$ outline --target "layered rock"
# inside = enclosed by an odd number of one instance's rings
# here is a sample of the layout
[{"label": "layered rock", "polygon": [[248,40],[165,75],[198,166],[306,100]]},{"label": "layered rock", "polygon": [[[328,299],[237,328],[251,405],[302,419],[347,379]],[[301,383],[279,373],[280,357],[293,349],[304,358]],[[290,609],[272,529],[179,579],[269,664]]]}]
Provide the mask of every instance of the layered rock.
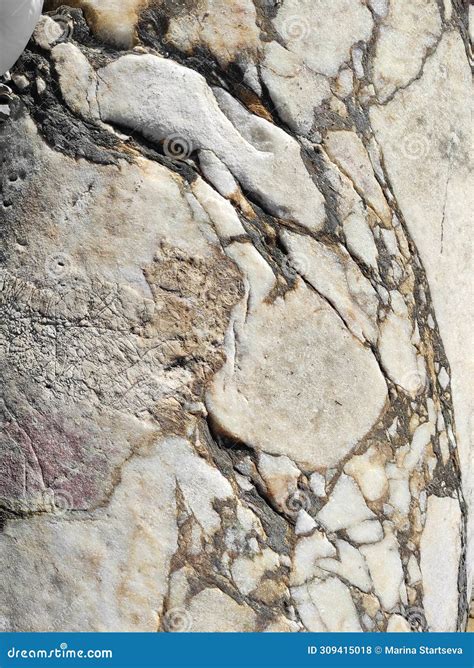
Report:
[{"label": "layered rock", "polygon": [[467,180],[468,88],[464,17],[456,3],[379,1],[283,2],[100,2],[49,3],[28,49],[13,72],[9,120],[0,124],[2,255],[1,294],[2,395],[0,581],[2,626],[17,631],[451,631],[464,629],[468,604],[467,535],[469,354],[464,344],[472,317],[460,295],[468,286]]}]

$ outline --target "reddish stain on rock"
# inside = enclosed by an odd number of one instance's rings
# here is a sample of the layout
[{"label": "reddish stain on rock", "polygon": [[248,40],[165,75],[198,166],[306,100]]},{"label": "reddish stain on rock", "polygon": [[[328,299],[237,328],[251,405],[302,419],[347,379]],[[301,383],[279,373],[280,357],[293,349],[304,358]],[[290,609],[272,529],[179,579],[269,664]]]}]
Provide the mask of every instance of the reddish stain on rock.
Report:
[{"label": "reddish stain on rock", "polygon": [[90,420],[64,415],[44,415],[24,405],[21,415],[5,424],[0,451],[0,500],[6,508],[24,505],[25,509],[41,509],[41,505],[57,497],[61,510],[83,510],[97,506],[101,501],[111,485],[113,473],[122,458],[113,445],[101,432],[100,428]]}]

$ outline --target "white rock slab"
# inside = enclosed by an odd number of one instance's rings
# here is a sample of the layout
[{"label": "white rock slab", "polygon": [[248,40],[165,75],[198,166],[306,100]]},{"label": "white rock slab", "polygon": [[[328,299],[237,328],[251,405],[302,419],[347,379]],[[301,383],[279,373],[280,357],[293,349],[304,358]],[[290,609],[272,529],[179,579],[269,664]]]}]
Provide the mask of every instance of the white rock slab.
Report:
[{"label": "white rock slab", "polygon": [[[211,150],[224,163],[243,186],[253,193],[278,217],[294,219],[312,229],[319,229],[323,225],[325,214],[323,197],[313,182],[300,156],[300,147],[292,137],[269,122],[250,113],[237,101],[221,89],[212,90],[201,75],[170,60],[151,55],[139,55],[130,54],[120,58],[98,72],[98,97],[101,120],[120,124],[140,132],[146,137],[164,143],[165,148],[173,142],[181,147],[181,155],[186,158],[195,150]],[[126,97],[120,93],[125,89],[129,90]]]},{"label": "white rock slab", "polygon": [[357,42],[370,39],[373,23],[370,11],[358,0],[309,0],[288,0],[280,6],[274,24],[276,29],[290,51],[300,56],[314,71],[332,76],[336,75],[341,65],[350,59],[350,47]]},{"label": "white rock slab", "polygon": [[458,606],[458,565],[461,548],[461,513],[459,503],[456,499],[448,497],[438,497],[433,495],[428,498],[426,521],[420,543],[420,563],[423,587],[423,601],[427,622],[430,630],[436,632],[451,632],[456,630],[456,622]]},{"label": "white rock slab", "polygon": [[[265,303],[249,315],[237,339],[229,330],[229,347],[236,350],[228,362],[216,376],[207,397],[208,410],[219,429],[233,438],[269,453],[286,455],[295,461],[312,467],[331,466],[337,463],[373,425],[383,410],[387,391],[385,382],[374,356],[349,333],[333,310],[320,298],[300,283],[296,289],[277,299],[273,304]],[[361,395],[365,397],[363,406],[359,400]]]},{"label": "white rock slab", "polygon": [[371,577],[374,584],[374,589],[380,600],[384,609],[390,611],[396,606],[400,599],[400,591],[404,581],[404,573],[399,553],[400,549],[397,539],[393,534],[388,534],[381,542],[371,545],[367,545],[360,548],[360,550],[366,559]]}]

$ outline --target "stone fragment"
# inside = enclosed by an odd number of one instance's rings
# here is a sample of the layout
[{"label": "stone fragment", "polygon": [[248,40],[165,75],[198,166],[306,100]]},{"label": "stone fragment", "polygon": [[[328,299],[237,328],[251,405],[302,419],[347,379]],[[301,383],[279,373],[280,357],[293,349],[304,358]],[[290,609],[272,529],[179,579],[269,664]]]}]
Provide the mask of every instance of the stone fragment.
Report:
[{"label": "stone fragment", "polygon": [[71,43],[62,43],[53,47],[51,55],[59,76],[59,81],[63,97],[72,111],[84,117],[96,117],[99,112],[96,97],[96,81],[95,74],[89,62],[77,46]]},{"label": "stone fragment", "polygon": [[395,469],[394,471],[390,471],[388,475],[389,481],[389,487],[390,491],[389,498],[390,505],[398,510],[398,511],[405,519],[409,512],[412,498],[410,493],[408,477],[406,476],[406,472]]},{"label": "stone fragment", "polygon": [[323,497],[326,495],[325,486],[325,481],[324,476],[316,472],[310,475],[310,485],[312,490],[317,497]]},{"label": "stone fragment", "polygon": [[347,581],[359,589],[365,592],[369,592],[371,588],[371,582],[365,561],[360,551],[355,548],[345,541],[339,539],[336,543],[339,560],[328,558],[322,559],[318,561],[318,567],[323,570],[333,573]]},{"label": "stone fragment", "polygon": [[219,471],[204,460],[198,457],[184,440],[174,439],[167,444],[166,455],[162,458],[166,464],[174,466],[176,470],[176,479],[185,500],[197,521],[206,533],[211,534],[220,527],[221,518],[214,508],[215,501],[224,500],[232,496],[232,488],[229,482]]},{"label": "stone fragment", "polygon": [[382,23],[376,45],[376,54],[374,62],[373,79],[380,101],[384,102],[400,88],[407,86],[418,74],[423,65],[423,61],[429,51],[436,43],[441,33],[442,26],[437,4],[420,0],[413,0],[408,6],[401,0],[390,0],[389,9]]},{"label": "stone fragment", "polygon": [[301,57],[289,51],[274,41],[266,45],[264,58],[262,66],[262,78],[270,93],[276,113],[287,122],[294,131],[305,136],[309,134],[314,122],[314,112],[323,102],[331,96],[331,92],[327,78],[315,72],[305,64]]},{"label": "stone fragment", "polygon": [[362,631],[354,603],[350,594],[350,590],[337,578],[329,578],[323,582],[313,582],[309,587],[311,594],[326,630],[330,632],[358,632]]},{"label": "stone fragment", "polygon": [[[238,185],[236,181],[229,170],[221,160],[210,150],[201,150],[199,153],[199,163],[205,177],[222,196],[227,198],[233,195],[238,189]],[[245,231],[242,228],[242,233]],[[210,189],[212,193],[214,191]]]},{"label": "stone fragment", "polygon": [[295,531],[296,535],[306,535],[311,533],[316,527],[316,523],[312,517],[302,508],[298,513],[295,527]]},{"label": "stone fragment", "polygon": [[408,309],[401,295],[393,290],[390,295],[393,310],[390,311],[380,328],[379,350],[382,362],[391,380],[412,395],[417,395],[425,385],[426,379],[426,371],[417,356],[417,351],[412,341],[413,333],[413,327],[408,316]]},{"label": "stone fragment", "polygon": [[281,5],[274,21],[275,28],[289,51],[301,57],[308,66],[316,72],[331,76],[336,75],[341,65],[349,60],[351,46],[357,42],[370,39],[373,24],[370,12],[359,0],[352,2],[348,0],[322,0],[316,5],[310,0],[288,0]]},{"label": "stone fragment", "polygon": [[441,386],[443,389],[447,389],[448,386],[450,381],[449,376],[445,368],[443,367],[442,367],[438,376],[439,381]]},{"label": "stone fragment", "polygon": [[423,603],[425,608],[426,619],[430,630],[434,632],[450,632],[455,630],[456,611],[458,606],[458,596],[457,583],[458,571],[457,567],[461,546],[461,516],[459,502],[454,498],[431,495],[428,499],[428,504],[425,524],[420,543],[420,564],[423,587]]},{"label": "stone fragment", "polygon": [[374,175],[369,156],[360,138],[354,132],[348,131],[328,132],[324,145],[330,157],[349,178],[353,181],[355,189],[366,198],[369,204],[385,224],[390,224],[391,218],[391,213],[382,190]]},{"label": "stone fragment", "polygon": [[364,216],[360,213],[354,212],[347,217],[343,224],[344,233],[349,251],[368,266],[377,269],[378,252],[369,226]]},{"label": "stone fragment", "polygon": [[377,338],[376,322],[378,302],[377,294],[344,248],[339,245],[331,249],[325,245],[305,236],[296,235],[284,232],[282,239],[288,250],[291,265],[314,287],[317,292],[330,302],[353,334],[363,342],[367,339],[374,344]]},{"label": "stone fragment", "polygon": [[329,497],[328,501],[323,508],[318,514],[317,519],[330,531],[336,531],[353,527],[364,521],[368,520],[375,519],[374,513],[368,508],[360,491],[353,479],[346,475],[342,474]]},{"label": "stone fragment", "polygon": [[378,543],[383,537],[383,532],[382,525],[376,520],[365,520],[347,529],[347,534],[352,541],[361,545],[367,543]]},{"label": "stone fragment", "polygon": [[408,633],[412,631],[411,627],[406,619],[400,615],[391,615],[388,622],[387,628],[387,632],[392,633]]},{"label": "stone fragment", "polygon": [[46,50],[50,50],[55,43],[63,37],[64,30],[64,26],[54,20],[48,16],[41,16],[36,26],[33,36],[34,39],[40,48]]},{"label": "stone fragment", "polygon": [[275,456],[261,453],[258,460],[258,470],[266,485],[270,495],[281,509],[286,512],[291,511],[292,497],[295,493],[297,489],[297,482],[301,472],[289,458],[285,456]]},{"label": "stone fragment", "polygon": [[323,623],[313,596],[313,592],[315,583],[309,583],[291,589],[293,600],[294,600],[300,617],[306,629],[311,632],[326,632],[327,630]]},{"label": "stone fragment", "polygon": [[260,33],[257,23],[257,15],[255,7],[251,0],[234,0],[231,4],[226,0],[204,0],[199,3],[189,3],[183,6],[176,16],[172,16],[167,26],[166,41],[178,49],[188,54],[200,49],[207,49],[213,54],[223,68],[233,61],[237,59],[249,59],[254,56],[260,45]]},{"label": "stone fragment", "polygon": [[292,585],[299,585],[314,578],[318,560],[327,557],[335,557],[337,553],[335,548],[327,539],[323,532],[319,531],[315,531],[311,536],[299,538],[296,545],[293,560],[293,566],[291,576],[291,581]]},{"label": "stone fragment", "polygon": [[403,459],[403,464],[404,468],[410,471],[417,467],[422,459],[426,448],[430,441],[432,435],[434,435],[434,425],[430,422],[426,422],[418,426],[413,435],[409,451]]},{"label": "stone fragment", "polygon": [[[163,143],[165,152],[187,159],[196,150],[210,150],[226,165],[243,187],[251,191],[277,217],[294,219],[311,229],[318,229],[323,225],[324,215],[323,198],[311,179],[301,159],[298,145],[292,137],[268,122],[251,114],[239,103],[221,89],[211,89],[201,75],[170,60],[151,55],[128,54],[99,70],[97,96],[102,120],[130,127],[152,140]],[[293,177],[288,179],[288,170],[281,168],[290,154]],[[130,94],[124,97],[118,93],[126,87]]]},{"label": "stone fragment", "polygon": [[371,545],[367,545],[360,548],[360,550],[366,559],[371,577],[374,585],[374,589],[381,602],[383,607],[386,611],[390,611],[396,606],[400,599],[400,590],[404,582],[404,574],[399,553],[399,546],[396,537],[392,534],[388,534],[381,542]]},{"label": "stone fragment", "polygon": [[209,217],[220,239],[226,241],[236,236],[245,235],[245,231],[234,209],[225,198],[220,196],[200,178],[197,178],[192,185],[193,192],[199,203],[203,208]]},{"label": "stone fragment", "polygon": [[214,632],[249,632],[255,629],[255,613],[248,605],[239,603],[217,588],[210,587],[204,589],[191,599],[187,613],[191,621],[193,632],[205,633]]},{"label": "stone fragment", "polygon": [[384,468],[384,460],[376,448],[371,447],[362,455],[354,456],[345,464],[344,471],[355,479],[361,490],[365,498],[369,501],[376,501],[384,496],[388,490],[387,480]]},{"label": "stone fragment", "polygon": [[[269,453],[286,455],[296,462],[316,467],[335,465],[371,427],[382,411],[386,395],[386,386],[374,357],[349,334],[337,315],[317,296],[300,284],[297,288],[272,304],[264,303],[253,313],[249,313],[243,328],[235,335],[229,334],[229,347],[232,352],[228,362],[216,376],[207,397],[207,407],[219,430],[237,440]],[[366,396],[362,411],[358,400],[361,391]],[[283,389],[275,394],[274,387]]]},{"label": "stone fragment", "polygon": [[421,581],[422,575],[416,558],[413,554],[409,559],[408,566],[408,572],[410,580],[410,584],[414,585]]},{"label": "stone fragment", "polygon": [[262,579],[266,571],[275,570],[279,565],[278,555],[272,551],[267,549],[251,558],[242,556],[237,558],[232,565],[231,569],[232,577],[236,585],[243,595],[247,596],[256,588]]},{"label": "stone fragment", "polygon": [[395,234],[394,230],[382,229],[381,232],[382,237],[385,247],[390,255],[397,256],[398,252],[398,247],[396,234]]},{"label": "stone fragment", "polygon": [[365,520],[347,529],[347,534],[352,541],[359,544],[367,544],[379,542],[383,537],[383,530],[380,522],[372,520]]}]

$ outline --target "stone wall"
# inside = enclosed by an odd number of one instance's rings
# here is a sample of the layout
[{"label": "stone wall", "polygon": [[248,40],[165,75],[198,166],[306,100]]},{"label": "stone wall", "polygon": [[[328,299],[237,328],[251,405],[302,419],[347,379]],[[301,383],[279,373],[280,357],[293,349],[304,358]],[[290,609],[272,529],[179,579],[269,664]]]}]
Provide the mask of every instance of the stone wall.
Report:
[{"label": "stone wall", "polygon": [[464,631],[468,610],[469,399],[472,392],[472,281],[470,277],[469,78],[466,17],[461,2],[426,0],[280,0],[119,1],[48,2],[30,46],[11,73],[9,105],[0,122],[0,212],[2,243],[0,340],[2,379],[0,623],[14,631]]}]

